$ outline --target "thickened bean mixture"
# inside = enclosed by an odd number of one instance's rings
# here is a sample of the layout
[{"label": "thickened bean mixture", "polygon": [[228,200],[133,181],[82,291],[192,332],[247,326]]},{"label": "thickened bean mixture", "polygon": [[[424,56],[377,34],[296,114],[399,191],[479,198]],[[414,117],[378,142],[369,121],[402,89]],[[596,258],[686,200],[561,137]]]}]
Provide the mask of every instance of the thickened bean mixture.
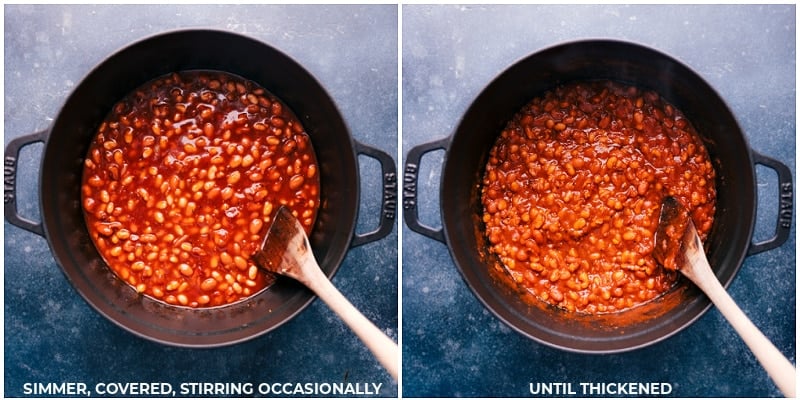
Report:
[{"label": "thickened bean mixture", "polygon": [[287,205],[309,233],[314,223],[319,205],[320,185],[316,158],[308,136],[298,119],[279,100],[254,83],[234,75],[213,71],[186,71],[162,77],[144,85],[119,102],[98,129],[85,160],[82,187],[82,202],[89,233],[101,255],[116,274],[139,292],[171,304],[193,307],[204,307],[228,304],[250,296],[267,287],[275,278],[256,267],[249,257],[258,247],[280,205]]},{"label": "thickened bean mixture", "polygon": [[691,124],[680,112],[654,92],[611,82],[584,82],[561,86],[530,102],[506,126],[491,151],[482,184],[483,221],[490,252],[497,256],[514,282],[543,301],[572,312],[593,314],[622,311],[652,300],[667,291],[676,281],[677,273],[658,266],[652,255],[662,199],[671,194],[689,209],[701,239],[705,240],[712,226],[716,200],[715,173],[706,150]]}]

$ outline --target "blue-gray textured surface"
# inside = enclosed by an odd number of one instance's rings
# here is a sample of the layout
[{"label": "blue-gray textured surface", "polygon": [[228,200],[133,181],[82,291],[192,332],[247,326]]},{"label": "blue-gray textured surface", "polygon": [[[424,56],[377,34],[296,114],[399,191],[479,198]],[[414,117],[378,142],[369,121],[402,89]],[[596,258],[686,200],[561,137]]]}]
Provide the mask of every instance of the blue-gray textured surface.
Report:
[{"label": "blue-gray textured surface", "polygon": [[[612,38],[638,42],[671,55],[695,70],[717,90],[735,114],[753,149],[782,161],[795,171],[795,40],[795,6],[605,6],[587,5],[439,6],[405,5],[402,9],[403,155],[413,146],[451,135],[470,102],[497,74],[524,56],[557,43],[585,38]],[[768,397],[781,395],[739,337],[714,308],[676,336],[645,349],[615,355],[591,356],[558,351],[522,337],[487,312],[467,288],[444,245],[403,228],[403,396],[431,396],[530,396],[528,383],[570,381],[577,390],[579,382],[666,382],[672,385],[672,397]],[[790,238],[782,247],[747,258],[728,291],[743,310],[792,362],[796,363],[796,244],[794,222]],[[419,177],[420,219],[428,225],[439,226],[438,193],[442,152],[424,158]],[[778,188],[770,170],[758,167],[759,207],[755,238],[766,239],[775,225]]]},{"label": "blue-gray textured surface", "polygon": [[[360,6],[41,6],[5,5],[5,29],[5,144],[15,137],[49,127],[69,93],[93,67],[115,51],[136,40],[162,31],[190,27],[217,28],[245,34],[277,47],[302,64],[324,85],[339,107],[355,139],[393,155],[397,154],[397,5]],[[281,328],[246,343],[212,350],[192,350],[158,345],[128,334],[93,311],[72,289],[55,262],[43,238],[4,223],[5,396],[22,396],[24,383],[85,382],[91,390],[97,382],[170,382],[176,387],[179,382],[297,382],[301,383],[368,382],[382,385],[380,396],[397,397],[398,387],[351,332],[320,300]],[[397,228],[386,239],[351,249],[332,282],[368,317],[397,341],[398,330],[397,285]],[[24,150],[19,165],[18,197],[22,214],[38,221],[37,183],[41,145]],[[366,232],[377,226],[382,195],[380,174],[373,170],[374,161],[360,157],[367,167],[362,167],[362,207],[357,232]]]}]

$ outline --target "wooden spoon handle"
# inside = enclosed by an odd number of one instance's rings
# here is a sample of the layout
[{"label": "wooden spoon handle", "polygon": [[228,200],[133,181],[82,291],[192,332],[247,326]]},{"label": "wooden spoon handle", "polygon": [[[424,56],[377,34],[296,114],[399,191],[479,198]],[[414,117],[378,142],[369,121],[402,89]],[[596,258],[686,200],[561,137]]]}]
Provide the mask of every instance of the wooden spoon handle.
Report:
[{"label": "wooden spoon handle", "polygon": [[696,257],[690,262],[697,263],[706,263],[703,267],[683,270],[682,272],[700,288],[704,291],[717,308],[739,334],[751,350],[780,390],[787,397],[796,397],[796,369],[791,363],[757,327],[751,321],[730,296],[713,273],[705,257]]},{"label": "wooden spoon handle", "polygon": [[303,283],[318,295],[350,328],[357,335],[394,379],[398,380],[399,356],[399,347],[388,336],[370,321],[343,296],[339,290],[332,284],[313,260],[307,260],[315,264],[308,267],[309,274],[317,275]]}]

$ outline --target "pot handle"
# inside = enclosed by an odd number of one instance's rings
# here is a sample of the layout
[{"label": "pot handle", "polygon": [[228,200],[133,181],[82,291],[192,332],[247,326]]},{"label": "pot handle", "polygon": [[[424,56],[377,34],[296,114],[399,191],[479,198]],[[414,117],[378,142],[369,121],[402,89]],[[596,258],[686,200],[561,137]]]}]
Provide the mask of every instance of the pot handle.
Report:
[{"label": "pot handle", "polygon": [[748,250],[748,255],[752,255],[776,248],[780,246],[789,238],[793,216],[793,183],[791,170],[784,164],[776,160],[753,151],[754,161],[756,163],[774,170],[778,174],[779,200],[779,210],[776,223],[775,234],[767,240],[751,244]]},{"label": "pot handle", "polygon": [[443,243],[445,242],[443,228],[434,228],[426,225],[421,222],[418,215],[417,196],[418,175],[420,162],[423,155],[429,152],[437,150],[446,150],[451,138],[447,137],[435,141],[418,145],[414,147],[408,152],[404,169],[403,186],[403,208],[404,220],[406,224],[411,230]]},{"label": "pot handle", "polygon": [[32,134],[19,137],[11,140],[5,150],[4,165],[4,189],[5,217],[7,221],[16,226],[44,237],[43,223],[39,222],[34,222],[20,215],[17,210],[16,193],[16,178],[18,161],[20,150],[26,146],[36,143],[46,141],[48,130],[43,130]]},{"label": "pot handle", "polygon": [[390,155],[376,148],[354,141],[357,154],[364,155],[373,158],[379,162],[381,166],[383,195],[382,200],[381,218],[377,229],[363,234],[355,233],[350,248],[376,241],[387,236],[391,231],[396,217],[397,197],[397,189],[396,166],[394,161]]}]

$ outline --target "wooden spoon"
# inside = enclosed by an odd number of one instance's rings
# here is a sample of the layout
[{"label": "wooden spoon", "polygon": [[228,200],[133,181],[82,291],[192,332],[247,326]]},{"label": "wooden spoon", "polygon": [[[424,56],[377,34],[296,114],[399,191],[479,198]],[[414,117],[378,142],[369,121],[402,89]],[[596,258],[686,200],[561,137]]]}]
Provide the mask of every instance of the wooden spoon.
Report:
[{"label": "wooden spoon", "polygon": [[751,321],[736,304],[717,279],[708,262],[702,244],[687,210],[671,195],[663,200],[659,223],[655,236],[655,247],[653,253],[656,260],[665,268],[678,270],[704,292],[738,333],[751,350],[784,395],[788,397],[795,397],[796,383],[796,369],[790,362]]},{"label": "wooden spoon", "polygon": [[320,268],[313,255],[308,238],[302,226],[287,207],[281,206],[265,237],[260,250],[253,254],[253,260],[258,266],[271,272],[290,277],[302,283],[314,292],[348,325],[367,346],[393,378],[397,380],[399,354],[398,346],[393,341],[362,314],[337,290]]}]

